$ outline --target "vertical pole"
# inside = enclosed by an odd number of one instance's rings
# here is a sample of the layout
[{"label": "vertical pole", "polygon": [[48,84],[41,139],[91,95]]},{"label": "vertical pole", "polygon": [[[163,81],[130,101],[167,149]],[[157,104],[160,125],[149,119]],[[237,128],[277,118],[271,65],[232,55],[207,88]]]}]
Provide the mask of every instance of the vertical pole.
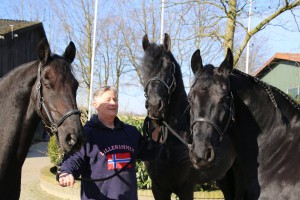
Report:
[{"label": "vertical pole", "polygon": [[163,31],[164,25],[164,0],[162,0],[161,3],[161,26],[160,41],[161,45],[163,42],[163,35],[164,29]]},{"label": "vertical pole", "polygon": [[90,85],[89,98],[89,102],[88,119],[92,118],[91,117],[92,107],[93,89],[93,74],[94,68],[95,52],[95,45],[96,33],[97,17],[98,4],[98,0],[95,0],[95,6],[94,21],[93,34],[92,51],[92,58],[90,80]]},{"label": "vertical pole", "polygon": [[[248,74],[249,72],[249,59],[250,43],[250,39],[247,44],[246,55],[246,66],[245,73]],[[251,30],[251,14],[252,4],[252,0],[248,0],[250,1],[249,8],[248,23],[248,29],[247,34],[249,34]]]},{"label": "vertical pole", "polygon": [[10,25],[11,29],[11,39],[14,39],[14,32],[13,34],[14,29],[14,25]]}]

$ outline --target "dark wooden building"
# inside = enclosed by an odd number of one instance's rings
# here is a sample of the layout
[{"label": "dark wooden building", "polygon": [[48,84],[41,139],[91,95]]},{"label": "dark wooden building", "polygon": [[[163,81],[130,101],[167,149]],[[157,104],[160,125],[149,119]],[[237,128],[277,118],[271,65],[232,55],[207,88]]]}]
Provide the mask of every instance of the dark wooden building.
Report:
[{"label": "dark wooden building", "polygon": [[27,62],[32,61],[37,59],[37,50],[36,52],[38,42],[42,39],[46,37],[45,31],[41,22],[32,22],[20,20],[14,20],[0,19],[0,78],[2,77],[11,70],[17,66]]},{"label": "dark wooden building", "polygon": [[[6,74],[13,69],[21,64],[35,60],[37,60],[37,46],[39,42],[44,38],[46,38],[46,35],[43,26],[41,22],[32,22],[20,20],[14,20],[0,19],[0,79]],[[41,122],[36,131],[34,136],[34,140],[39,140],[44,139],[44,130]]]}]

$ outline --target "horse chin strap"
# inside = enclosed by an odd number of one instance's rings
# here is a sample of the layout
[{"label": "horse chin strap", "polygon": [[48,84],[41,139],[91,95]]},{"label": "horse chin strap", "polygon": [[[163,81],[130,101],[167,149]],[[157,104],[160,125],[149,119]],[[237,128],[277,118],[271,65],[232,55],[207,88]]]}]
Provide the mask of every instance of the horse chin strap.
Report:
[{"label": "horse chin strap", "polygon": [[[150,126],[145,124],[148,123],[149,119],[155,120],[160,122],[164,127],[161,127],[161,134],[159,134],[159,139],[157,140],[160,140],[162,136],[163,141],[161,142],[162,144],[166,142],[168,134],[168,130],[185,145],[190,149],[191,148],[191,144],[189,144],[175,131],[168,125],[166,121],[160,119],[154,118],[149,116],[149,112],[148,114],[144,124],[144,132],[147,134],[148,138],[150,134],[148,130],[145,129],[150,128],[148,127]],[[148,100],[147,89],[150,84],[150,83],[155,81],[162,84],[163,85],[167,88],[168,94],[168,104],[170,104],[170,102],[171,96],[174,91],[176,88],[176,80],[175,75],[176,71],[176,67],[174,62],[172,62],[174,69],[174,70],[172,74],[172,81],[170,85],[170,86],[165,82],[156,77],[153,78],[148,81],[145,87],[145,91],[144,89],[146,100]],[[187,109],[183,112],[185,113]]]},{"label": "horse chin strap", "polygon": [[[43,122],[49,127],[52,134],[57,134],[58,132],[58,128],[64,121],[66,119],[70,116],[74,114],[76,114],[80,115],[81,113],[81,111],[77,109],[71,110],[66,113],[56,122],[55,122],[50,113],[49,110],[46,105],[44,99],[42,95],[41,88],[42,87],[41,80],[41,66],[42,68],[41,62],[38,67],[37,80],[36,88],[37,90],[37,112],[39,113],[41,117]],[[43,118],[42,108],[43,109],[44,109],[46,114],[49,121],[50,122],[46,122]]]}]

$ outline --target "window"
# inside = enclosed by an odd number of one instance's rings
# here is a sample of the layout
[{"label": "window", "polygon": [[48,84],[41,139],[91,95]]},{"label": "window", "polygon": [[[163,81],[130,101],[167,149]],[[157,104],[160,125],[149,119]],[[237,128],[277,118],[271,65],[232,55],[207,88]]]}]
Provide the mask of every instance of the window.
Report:
[{"label": "window", "polygon": [[287,95],[288,93],[291,97],[296,99],[300,99],[300,86],[297,87],[291,88],[290,87],[287,91]]}]

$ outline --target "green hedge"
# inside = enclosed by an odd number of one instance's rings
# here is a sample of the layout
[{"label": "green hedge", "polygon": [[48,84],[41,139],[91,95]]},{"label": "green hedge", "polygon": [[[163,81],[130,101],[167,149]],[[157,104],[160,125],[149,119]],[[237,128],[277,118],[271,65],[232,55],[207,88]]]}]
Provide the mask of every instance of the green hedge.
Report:
[{"label": "green hedge", "polygon": [[55,136],[52,136],[50,139],[48,146],[48,154],[50,158],[50,162],[53,164],[55,165],[53,166],[58,166],[60,162],[62,159],[63,155],[59,152],[59,148],[57,142],[57,140]]},{"label": "green hedge", "polygon": [[[151,180],[146,170],[144,163],[140,161],[139,160],[136,164],[136,172],[138,187],[138,189],[151,189]],[[135,126],[142,134],[142,129],[143,125],[144,117],[140,118],[131,116],[117,116],[121,119],[120,120],[127,124],[128,124]]]}]

